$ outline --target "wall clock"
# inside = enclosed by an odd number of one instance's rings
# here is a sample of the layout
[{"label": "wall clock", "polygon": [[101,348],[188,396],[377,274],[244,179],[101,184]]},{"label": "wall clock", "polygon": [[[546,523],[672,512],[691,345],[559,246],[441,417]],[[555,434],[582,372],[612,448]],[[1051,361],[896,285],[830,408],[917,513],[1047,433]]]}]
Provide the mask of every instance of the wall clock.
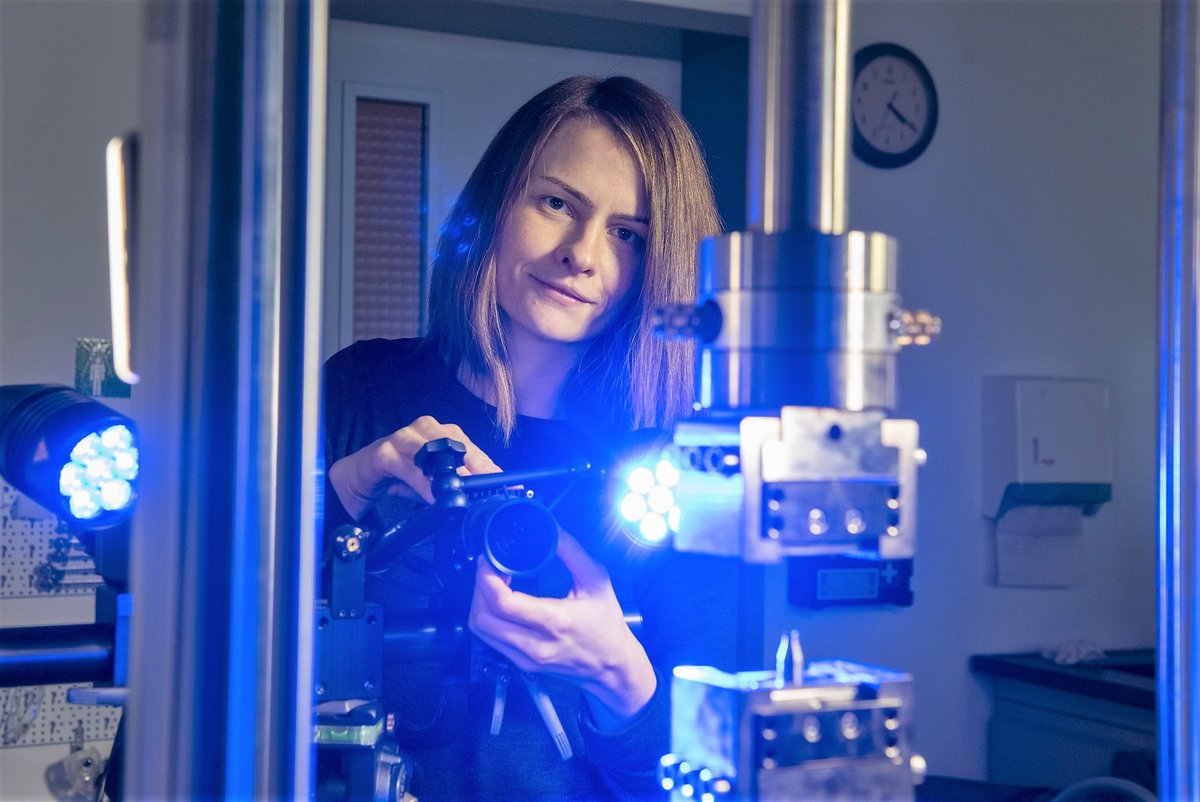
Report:
[{"label": "wall clock", "polygon": [[853,123],[853,152],[863,162],[879,168],[897,168],[911,163],[925,151],[933,137],[938,120],[938,101],[931,75],[919,58],[907,49],[893,43],[878,43],[859,49],[854,60],[854,82],[851,94],[851,112]]}]

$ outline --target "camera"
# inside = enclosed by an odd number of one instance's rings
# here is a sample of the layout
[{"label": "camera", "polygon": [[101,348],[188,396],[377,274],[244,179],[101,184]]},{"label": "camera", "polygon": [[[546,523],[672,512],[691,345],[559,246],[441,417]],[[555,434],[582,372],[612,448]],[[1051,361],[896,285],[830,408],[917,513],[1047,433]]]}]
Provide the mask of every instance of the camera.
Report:
[{"label": "camera", "polygon": [[[590,463],[474,476],[459,476],[466,452],[465,444],[446,437],[426,443],[413,459],[430,481],[435,503],[412,510],[392,525],[367,529],[347,524],[334,531],[328,554],[328,597],[316,607],[317,657],[314,697],[322,798],[402,798],[412,779],[412,763],[400,749],[416,732],[428,743],[459,733],[465,708],[464,684],[458,679],[442,683],[440,711],[433,721],[414,731],[398,715],[388,712],[382,695],[385,650],[403,653],[402,662],[442,661],[451,666],[465,657],[470,682],[493,681],[506,688],[509,669],[501,657],[468,636],[465,621],[473,573],[464,569],[475,560],[483,557],[496,570],[517,580],[534,578],[555,559],[559,526],[551,511],[524,484],[545,479],[575,478],[591,470]],[[386,574],[415,551],[431,550],[438,583],[446,596],[421,619],[393,618],[366,593],[367,574]],[[519,674],[564,759],[570,757],[570,748],[553,707],[535,679]]]},{"label": "camera", "polygon": [[504,473],[463,477],[457,471],[465,462],[465,445],[448,437],[427,442],[415,455],[416,465],[430,478],[435,507],[446,526],[461,526],[462,544],[469,558],[483,556],[499,572],[515,577],[532,576],[544,568],[553,558],[557,550],[558,525],[552,513],[533,497],[532,491],[513,488],[522,482],[535,477],[525,474]]},{"label": "camera", "polygon": [[447,437],[427,442],[413,458],[417,465],[430,480],[434,504],[413,511],[374,533],[349,524],[334,532],[334,556],[347,557],[345,543],[350,543],[356,555],[366,556],[371,574],[386,573],[415,544],[432,539],[437,539],[441,565],[459,570],[481,555],[498,572],[518,579],[536,576],[555,558],[559,526],[553,514],[523,484],[535,480],[578,476],[592,469],[588,463],[531,470],[467,476],[457,473],[465,462],[465,444]]}]

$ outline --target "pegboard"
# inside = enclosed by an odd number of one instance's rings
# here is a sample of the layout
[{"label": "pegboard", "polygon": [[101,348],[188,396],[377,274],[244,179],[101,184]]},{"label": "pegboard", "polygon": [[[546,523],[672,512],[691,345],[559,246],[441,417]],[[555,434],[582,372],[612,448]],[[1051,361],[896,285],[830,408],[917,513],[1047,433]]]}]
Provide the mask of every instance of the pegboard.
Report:
[{"label": "pegboard", "polygon": [[[95,574],[92,560],[60,521],[0,479],[0,600],[32,597],[48,599],[56,597],[93,594],[103,581]],[[86,683],[57,685],[0,688],[0,749],[28,746],[63,744],[78,745],[86,741],[109,740],[114,737],[120,714],[119,708],[70,704],[66,693],[72,687],[92,687]]]},{"label": "pegboard", "polygon": [[58,519],[31,501],[5,482],[0,479],[0,599],[45,596],[92,594],[103,580],[95,574],[92,559]]},{"label": "pegboard", "polygon": [[90,683],[52,685],[0,688],[0,749],[40,745],[66,744],[79,746],[86,742],[114,739],[122,710],[116,707],[72,704],[66,700],[69,689],[91,687]]}]

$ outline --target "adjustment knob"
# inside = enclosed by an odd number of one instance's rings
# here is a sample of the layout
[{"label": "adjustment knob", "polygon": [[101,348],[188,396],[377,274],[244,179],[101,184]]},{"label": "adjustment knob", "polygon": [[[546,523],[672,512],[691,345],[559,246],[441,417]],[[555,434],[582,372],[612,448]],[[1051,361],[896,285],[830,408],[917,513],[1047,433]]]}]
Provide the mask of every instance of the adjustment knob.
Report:
[{"label": "adjustment knob", "polygon": [[369,535],[366,531],[352,524],[345,524],[337,528],[334,533],[334,553],[339,560],[350,561],[363,557],[365,550],[365,542]]},{"label": "adjustment knob", "polygon": [[426,442],[414,456],[414,462],[423,472],[427,476],[433,476],[435,472],[451,469],[455,470],[465,464],[466,448],[464,444],[450,438],[440,438]]},{"label": "adjustment knob", "polygon": [[414,462],[431,481],[431,491],[437,506],[444,509],[461,509],[467,507],[467,497],[463,487],[463,481],[457,470],[465,464],[466,445],[450,438],[439,438],[425,443],[414,456]]}]

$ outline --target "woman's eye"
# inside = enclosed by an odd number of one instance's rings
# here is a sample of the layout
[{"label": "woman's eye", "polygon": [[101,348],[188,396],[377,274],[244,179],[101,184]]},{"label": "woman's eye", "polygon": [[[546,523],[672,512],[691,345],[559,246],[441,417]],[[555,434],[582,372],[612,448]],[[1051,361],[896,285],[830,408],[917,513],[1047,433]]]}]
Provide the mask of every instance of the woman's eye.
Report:
[{"label": "woman's eye", "polygon": [[615,235],[618,240],[628,243],[638,243],[641,239],[640,235],[635,231],[631,229],[621,227],[616,229]]},{"label": "woman's eye", "polygon": [[545,204],[553,210],[560,211],[566,208],[566,202],[561,198],[554,196],[547,196],[544,200]]}]

